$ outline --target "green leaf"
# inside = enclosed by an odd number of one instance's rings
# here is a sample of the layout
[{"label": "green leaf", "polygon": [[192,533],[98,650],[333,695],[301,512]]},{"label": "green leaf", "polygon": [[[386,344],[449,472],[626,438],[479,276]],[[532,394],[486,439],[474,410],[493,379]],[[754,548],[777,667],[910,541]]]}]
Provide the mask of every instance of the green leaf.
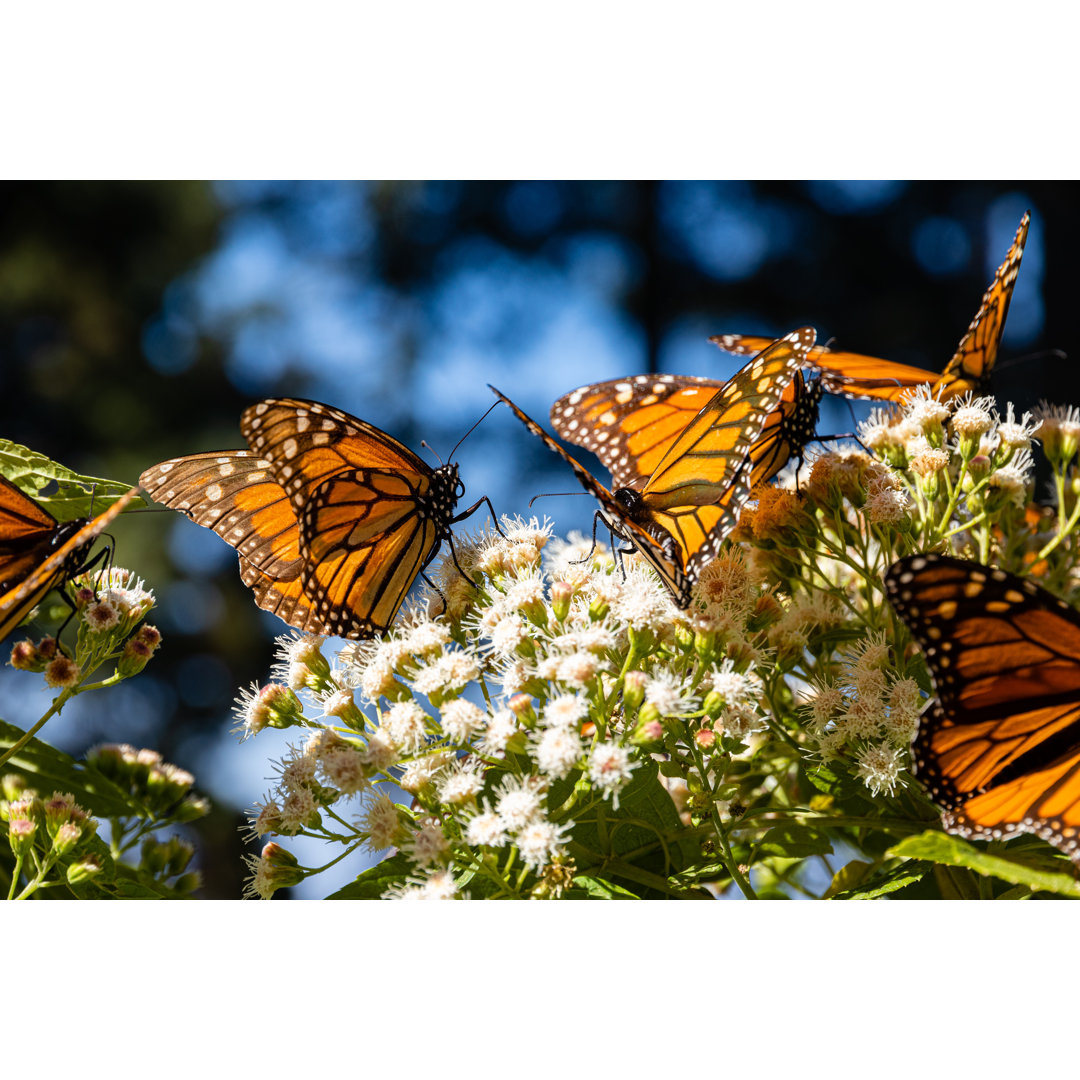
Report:
[{"label": "green leaf", "polygon": [[985,877],[994,877],[1013,885],[1023,885],[1034,891],[1043,891],[1073,898],[1080,898],[1080,884],[1071,874],[1038,869],[1030,859],[992,855],[954,835],[937,831],[927,831],[917,836],[907,837],[888,851],[891,856],[929,860],[943,865],[967,869]]},{"label": "green leaf", "polygon": [[872,875],[853,888],[835,894],[828,898],[834,900],[869,900],[881,897],[918,883],[932,870],[930,863],[912,861],[903,864],[882,875]]},{"label": "green leaf", "polygon": [[588,898],[609,900],[626,899],[640,899],[637,894],[612,881],[587,875],[577,875],[573,880],[573,888],[567,891],[566,898],[574,899],[576,894],[584,893]]},{"label": "green leaf", "polygon": [[[655,879],[667,879],[701,860],[700,844],[688,837],[669,793],[659,781],[657,763],[648,760],[636,767],[629,782],[620,792],[617,807],[609,800],[596,801],[591,813],[575,822],[570,847],[578,872],[584,876],[600,876],[607,880],[616,877],[648,898],[661,898],[664,890],[649,888],[641,892],[641,877],[634,878],[610,869],[608,863],[617,861]],[[553,802],[558,805],[553,784]]]},{"label": "green leaf", "polygon": [[33,498],[45,509],[60,521],[64,521],[99,514],[131,488],[131,484],[80,475],[43,455],[6,439],[0,439],[0,473],[18,488]]},{"label": "green leaf", "polygon": [[858,860],[852,860],[835,873],[830,885],[823,895],[821,899],[830,899],[841,893],[847,892],[854,889],[865,879],[873,864]]},{"label": "green leaf", "polygon": [[381,899],[384,892],[393,886],[402,884],[408,876],[414,872],[414,866],[405,855],[399,853],[385,859],[361,873],[353,882],[327,897],[327,899],[369,899],[374,900]]},{"label": "green leaf", "polygon": [[[24,747],[0,768],[0,773],[14,772],[22,776],[45,799],[55,791],[67,792],[74,795],[78,804],[98,817],[150,817],[149,811],[129,794],[95,770],[33,737]],[[4,753],[25,735],[23,731],[0,719],[0,754]]]},{"label": "green leaf", "polygon": [[754,850],[757,858],[776,857],[799,859],[817,855],[831,854],[833,850],[831,843],[824,833],[812,827],[794,824],[782,824],[774,827],[768,831]]}]

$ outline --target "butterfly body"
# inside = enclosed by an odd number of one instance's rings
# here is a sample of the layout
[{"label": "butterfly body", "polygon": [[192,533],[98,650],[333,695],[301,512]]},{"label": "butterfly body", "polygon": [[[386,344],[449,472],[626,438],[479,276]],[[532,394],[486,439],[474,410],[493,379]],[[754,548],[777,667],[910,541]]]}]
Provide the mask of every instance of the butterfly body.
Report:
[{"label": "butterfly body", "polygon": [[[944,402],[968,392],[986,393],[996,358],[1027,237],[1030,215],[1025,213],[1005,259],[998,268],[968,328],[943,371],[939,373],[870,356],[817,346],[808,354],[808,363],[818,369],[825,391],[855,399],[900,401],[917,386],[929,384],[934,395]],[[721,334],[709,339],[722,349],[740,355],[752,355],[769,342],[768,338],[747,335]]]},{"label": "butterfly body", "polygon": [[298,398],[263,400],[244,411],[240,423],[250,449],[188,455],[145,470],[139,482],[156,500],[189,514],[197,523],[213,529],[238,550],[242,580],[253,590],[258,605],[305,632],[365,639],[388,629],[412,584],[451,535],[450,525],[476,508],[454,517],[462,487],[456,463],[432,468],[387,432],[330,406]]},{"label": "butterfly body", "polygon": [[[694,585],[704,565],[716,555],[750,495],[751,466],[748,455],[769,416],[795,378],[816,335],[812,328],[803,328],[775,341],[720,388],[702,383],[675,385],[669,377],[643,377],[651,382],[617,381],[611,394],[605,384],[576,391],[556,404],[562,426],[573,434],[583,429],[579,420],[592,410],[598,420],[586,446],[603,448],[602,459],[611,468],[615,490],[609,490],[509,399],[495,390],[529,429],[573,468],[583,487],[597,498],[614,533],[630,543],[655,568],[679,607],[689,606]],[[635,385],[659,399],[691,390],[697,409],[688,417],[683,415],[655,441],[655,432],[645,432],[650,444],[640,455],[628,449],[627,432],[609,440],[607,431],[616,427],[620,414],[612,410],[635,401]],[[588,398],[590,390],[602,391],[594,401]],[[612,423],[602,418],[613,411]],[[680,405],[682,415],[690,408]]]},{"label": "butterfly body", "polygon": [[906,557],[891,568],[885,579],[888,597],[925,653],[938,695],[925,708],[912,748],[913,770],[934,800],[944,808],[943,822],[949,830],[974,839],[1001,839],[1022,831],[1040,835],[1080,862],[1080,613],[1025,578],[940,554]]},{"label": "butterfly body", "polygon": [[82,571],[94,542],[137,493],[134,489],[124,494],[103,513],[94,518],[81,518],[59,522],[39,504],[0,475],[0,639],[21,623],[50,590]]}]

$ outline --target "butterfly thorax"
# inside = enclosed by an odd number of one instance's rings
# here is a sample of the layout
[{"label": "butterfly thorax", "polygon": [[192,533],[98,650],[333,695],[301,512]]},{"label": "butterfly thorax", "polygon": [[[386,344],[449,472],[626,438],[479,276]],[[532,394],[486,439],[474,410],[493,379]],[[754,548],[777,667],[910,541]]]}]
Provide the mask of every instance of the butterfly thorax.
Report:
[{"label": "butterfly thorax", "polygon": [[669,555],[673,555],[676,549],[675,542],[670,533],[654,519],[640,492],[630,487],[617,488],[613,493],[614,498],[625,510],[626,516],[657,541]]},{"label": "butterfly thorax", "polygon": [[428,519],[435,523],[440,534],[448,534],[451,521],[459,498],[463,491],[457,463],[450,463],[438,467],[432,472],[430,485],[425,493],[416,499],[416,513],[421,520]]},{"label": "butterfly thorax", "polygon": [[[805,381],[805,391],[801,396],[797,396],[797,407],[789,414],[785,415],[782,421],[782,435],[785,440],[800,450],[815,438],[819,413],[819,409],[824,390],[821,380],[817,378]],[[802,379],[801,372],[795,378]]]}]

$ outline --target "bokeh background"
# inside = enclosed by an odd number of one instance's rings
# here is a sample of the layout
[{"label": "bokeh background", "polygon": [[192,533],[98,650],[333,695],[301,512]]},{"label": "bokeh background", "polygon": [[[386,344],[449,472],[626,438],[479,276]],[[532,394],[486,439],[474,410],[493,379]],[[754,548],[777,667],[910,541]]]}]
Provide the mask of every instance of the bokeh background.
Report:
[{"label": "bokeh background", "polygon": [[[418,451],[424,439],[443,457],[489,406],[491,382],[544,423],[552,400],[582,383],[652,370],[729,377],[740,363],[707,343],[708,335],[725,332],[778,334],[808,323],[838,346],[940,371],[968,324],[1026,209],[1032,210],[1031,229],[993,382],[999,401],[1030,409],[1041,399],[1080,404],[1075,290],[1080,231],[1076,184],[1016,182],[813,182],[8,183],[0,191],[0,432],[84,473],[133,482],[148,465],[182,453],[243,446],[236,422],[243,407],[264,395],[287,394],[327,401],[382,427]],[[43,730],[45,739],[74,755],[103,740],[149,745],[194,773],[216,809],[195,831],[206,898],[238,897],[244,875],[244,811],[271,787],[276,731],[241,744],[230,731],[236,689],[267,678],[273,638],[286,627],[255,607],[238,577],[235,554],[223,541],[174,513],[127,515],[117,524],[118,563],[135,569],[155,590],[164,645],[146,671],[111,693],[81,696]],[[462,507],[486,493],[500,513],[547,513],[560,533],[591,528],[592,500],[580,495],[545,498],[529,511],[532,495],[574,489],[573,476],[504,410],[495,410],[456,451],[467,491]],[[48,701],[38,678],[0,668],[0,716],[22,727],[34,722]],[[849,432],[867,408],[827,399],[819,432]],[[309,895],[321,895],[360,872],[360,861],[320,878]]]}]

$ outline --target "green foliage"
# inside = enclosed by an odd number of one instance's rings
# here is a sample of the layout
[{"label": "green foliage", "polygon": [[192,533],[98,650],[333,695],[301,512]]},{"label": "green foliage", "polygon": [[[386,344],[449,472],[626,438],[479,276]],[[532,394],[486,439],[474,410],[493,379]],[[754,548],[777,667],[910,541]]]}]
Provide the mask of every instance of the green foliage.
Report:
[{"label": "green foliage", "polygon": [[[983,877],[997,879],[1015,886],[1023,886],[1029,893],[1046,892],[1065,897],[1080,899],[1080,883],[1072,876],[1070,863],[1062,856],[1050,860],[1043,854],[1026,856],[1013,854],[1003,855],[992,854],[956,836],[934,831],[928,831],[917,836],[908,837],[890,849],[889,854],[894,857],[925,860],[941,865],[969,870]],[[1056,863],[1062,868],[1058,872],[1047,868],[1048,860],[1051,866]]]},{"label": "green foliage", "polygon": [[78,474],[43,455],[8,440],[0,438],[0,473],[13,484],[36,501],[59,521],[88,517],[102,513],[113,502],[129,490],[132,485]]}]

